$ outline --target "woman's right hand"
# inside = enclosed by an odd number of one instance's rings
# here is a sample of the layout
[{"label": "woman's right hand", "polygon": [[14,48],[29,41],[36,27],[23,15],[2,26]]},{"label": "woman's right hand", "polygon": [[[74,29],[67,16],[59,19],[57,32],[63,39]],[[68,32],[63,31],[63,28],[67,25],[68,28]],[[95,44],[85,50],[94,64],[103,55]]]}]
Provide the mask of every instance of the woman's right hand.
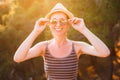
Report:
[{"label": "woman's right hand", "polygon": [[40,19],[36,21],[34,28],[33,32],[34,31],[38,33],[41,33],[45,28],[49,22],[49,19],[44,18],[40,18]]}]

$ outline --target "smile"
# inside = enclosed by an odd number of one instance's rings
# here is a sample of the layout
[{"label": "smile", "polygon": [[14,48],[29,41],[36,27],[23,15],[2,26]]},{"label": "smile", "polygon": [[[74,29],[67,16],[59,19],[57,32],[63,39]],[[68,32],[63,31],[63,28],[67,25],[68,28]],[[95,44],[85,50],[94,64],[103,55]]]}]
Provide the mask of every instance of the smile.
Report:
[{"label": "smile", "polygon": [[55,28],[56,31],[60,31],[64,28]]}]

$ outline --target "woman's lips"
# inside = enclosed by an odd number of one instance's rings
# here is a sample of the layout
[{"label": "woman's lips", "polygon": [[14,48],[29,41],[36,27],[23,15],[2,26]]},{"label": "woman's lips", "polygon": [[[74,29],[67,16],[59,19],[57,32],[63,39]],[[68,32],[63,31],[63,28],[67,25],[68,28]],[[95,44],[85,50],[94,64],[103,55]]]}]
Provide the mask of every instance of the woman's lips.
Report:
[{"label": "woman's lips", "polygon": [[55,28],[56,31],[60,31],[64,28]]}]

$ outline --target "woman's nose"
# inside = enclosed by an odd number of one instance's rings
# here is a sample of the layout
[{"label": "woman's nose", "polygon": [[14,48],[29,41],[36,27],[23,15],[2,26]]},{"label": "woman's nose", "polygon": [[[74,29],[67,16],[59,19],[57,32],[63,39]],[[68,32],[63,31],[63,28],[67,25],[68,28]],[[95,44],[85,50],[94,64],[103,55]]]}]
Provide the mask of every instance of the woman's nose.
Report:
[{"label": "woman's nose", "polygon": [[56,27],[60,27],[60,22],[57,22]]}]

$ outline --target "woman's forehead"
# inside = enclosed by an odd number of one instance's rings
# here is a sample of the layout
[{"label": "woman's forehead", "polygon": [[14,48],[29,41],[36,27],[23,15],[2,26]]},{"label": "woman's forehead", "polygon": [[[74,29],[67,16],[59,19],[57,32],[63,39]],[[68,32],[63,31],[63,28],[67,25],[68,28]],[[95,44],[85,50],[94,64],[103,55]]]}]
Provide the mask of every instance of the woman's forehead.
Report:
[{"label": "woman's forehead", "polygon": [[67,15],[65,13],[59,12],[57,12],[51,15],[51,19],[67,19]]}]

